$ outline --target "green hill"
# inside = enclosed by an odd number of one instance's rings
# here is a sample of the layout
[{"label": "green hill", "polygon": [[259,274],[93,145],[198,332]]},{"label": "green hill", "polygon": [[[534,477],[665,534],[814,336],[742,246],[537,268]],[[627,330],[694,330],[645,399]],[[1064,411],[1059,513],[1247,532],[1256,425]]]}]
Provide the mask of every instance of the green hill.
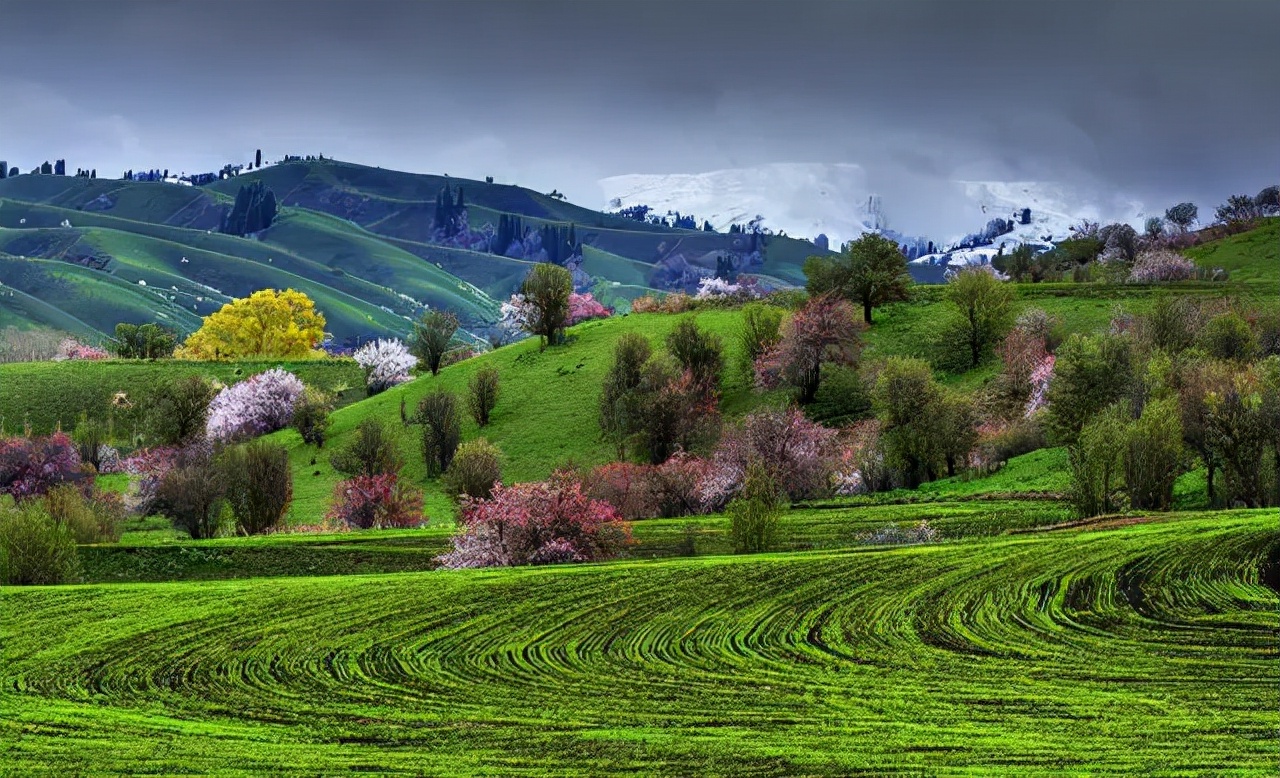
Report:
[{"label": "green hill", "polygon": [[[747,236],[668,228],[594,211],[518,186],[413,174],[326,160],[286,162],[203,187],[58,176],[25,175],[0,180],[0,252],[19,258],[53,260],[93,268],[99,275],[39,268],[76,287],[76,293],[47,294],[38,286],[11,283],[23,275],[12,261],[0,266],[0,283],[45,302],[74,320],[11,298],[0,310],[7,321],[109,335],[116,322],[161,319],[187,332],[225,300],[268,286],[291,286],[311,294],[329,320],[330,330],[339,341],[408,333],[408,322],[426,306],[454,311],[468,331],[482,337],[497,319],[498,304],[516,290],[533,261],[440,243],[432,233],[436,197],[444,187],[465,192],[471,229],[489,230],[504,217],[519,217],[527,228],[574,226],[583,245],[583,277],[595,279],[601,300],[620,304],[653,290],[660,263],[711,270],[723,253],[747,251]],[[246,239],[217,232],[240,186],[261,180],[275,191],[283,209],[273,227]],[[776,237],[766,240],[762,264],[749,269],[776,284],[803,284],[801,264],[818,249],[805,241]],[[112,278],[148,285],[149,291],[125,294]]]}]

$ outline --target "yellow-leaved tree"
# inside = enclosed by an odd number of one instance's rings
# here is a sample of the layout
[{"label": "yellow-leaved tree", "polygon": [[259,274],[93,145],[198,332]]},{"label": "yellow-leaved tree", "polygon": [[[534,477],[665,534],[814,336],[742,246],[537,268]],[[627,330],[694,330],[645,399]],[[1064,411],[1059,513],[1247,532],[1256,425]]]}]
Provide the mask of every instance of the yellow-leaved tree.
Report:
[{"label": "yellow-leaved tree", "polygon": [[303,293],[290,289],[282,291],[264,289],[226,304],[218,311],[204,318],[202,327],[187,338],[176,357],[199,360],[259,358],[306,358],[314,355],[324,336],[325,319],[315,308],[313,301]]}]

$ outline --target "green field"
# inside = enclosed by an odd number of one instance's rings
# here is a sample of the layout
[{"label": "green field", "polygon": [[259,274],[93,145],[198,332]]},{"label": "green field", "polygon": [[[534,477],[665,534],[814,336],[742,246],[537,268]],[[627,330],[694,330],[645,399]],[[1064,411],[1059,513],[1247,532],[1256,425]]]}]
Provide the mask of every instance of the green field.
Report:
[{"label": "green field", "polygon": [[842,775],[891,772],[1272,774],[1280,752],[1280,671],[1276,663],[1278,539],[1272,511],[1190,515],[892,549],[862,548],[742,557],[711,556],[538,569],[108,585],[0,590],[0,759],[15,774],[189,773],[664,774]]}]

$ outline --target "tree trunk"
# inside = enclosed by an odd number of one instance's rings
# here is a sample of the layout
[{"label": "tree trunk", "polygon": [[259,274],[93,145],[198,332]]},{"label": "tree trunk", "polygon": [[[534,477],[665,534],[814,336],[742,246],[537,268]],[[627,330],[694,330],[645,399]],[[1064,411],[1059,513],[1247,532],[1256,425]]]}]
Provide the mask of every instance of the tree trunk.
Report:
[{"label": "tree trunk", "polygon": [[869,325],[872,323],[872,301],[870,297],[863,297],[863,304],[864,322]]}]

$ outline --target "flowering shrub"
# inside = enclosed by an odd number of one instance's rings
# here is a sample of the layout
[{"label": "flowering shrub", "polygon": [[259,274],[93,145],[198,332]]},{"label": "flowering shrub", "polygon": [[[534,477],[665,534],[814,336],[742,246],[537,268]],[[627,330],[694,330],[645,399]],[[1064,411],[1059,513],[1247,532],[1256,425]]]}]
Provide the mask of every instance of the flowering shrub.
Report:
[{"label": "flowering shrub", "polygon": [[612,462],[593,469],[587,477],[585,487],[590,498],[610,503],[622,519],[631,520],[651,518],[659,515],[650,488],[649,473],[653,466],[626,462]]},{"label": "flowering shrub", "polygon": [[870,544],[915,544],[933,542],[938,539],[938,533],[925,519],[909,529],[904,529],[894,524],[887,525],[864,538],[864,542]]},{"label": "flowering shrub", "polygon": [[97,469],[100,474],[117,474],[125,472],[122,459],[118,450],[114,447],[107,444],[101,444],[98,448],[97,455],[98,465]]},{"label": "flowering shrub", "polygon": [[880,422],[876,419],[861,420],[841,433],[841,447],[833,475],[833,487],[836,494],[842,496],[851,496],[888,488],[888,473],[883,450],[880,446]]},{"label": "flowering shrub", "polygon": [[1155,283],[1179,281],[1193,279],[1197,276],[1197,267],[1191,260],[1172,250],[1163,248],[1144,251],[1137,256],[1130,275],[1130,280],[1137,283]]},{"label": "flowering shrub", "polygon": [[160,446],[136,451],[122,462],[123,471],[132,476],[136,476],[126,499],[126,505],[130,511],[145,516],[155,512],[159,487],[165,475],[175,466],[180,449],[176,446]]},{"label": "flowering shrub", "polygon": [[592,319],[606,318],[611,315],[611,311],[595,299],[591,293],[581,294],[571,293],[569,297],[569,313],[568,324],[572,325]]},{"label": "flowering shrub", "polygon": [[677,314],[687,312],[693,308],[694,300],[690,295],[680,292],[664,295],[661,299],[648,295],[639,297],[632,301],[631,309],[632,313],[660,313]]},{"label": "flowering shrub", "polygon": [[470,359],[478,354],[476,350],[469,346],[462,346],[445,352],[442,356],[440,367],[442,368]]},{"label": "flowering shrub", "polygon": [[403,342],[394,339],[378,339],[363,346],[353,353],[353,358],[364,370],[369,394],[376,394],[392,387],[411,380],[410,372],[418,363],[418,358],[411,354]]},{"label": "flowering shrub", "polygon": [[795,500],[818,496],[830,490],[840,456],[836,432],[806,419],[797,409],[778,410],[766,409],[750,414],[725,434],[713,458],[714,471],[703,479],[701,492],[708,508],[719,509],[740,490],[748,465],[756,459],[763,463],[769,476],[786,495]]},{"label": "flowering shrub", "polygon": [[84,344],[72,338],[65,338],[60,342],[56,359],[83,360],[100,360],[107,359],[111,356],[107,351],[101,348]]},{"label": "flowering shrub", "polygon": [[507,332],[516,333],[526,330],[531,320],[532,310],[524,295],[517,293],[511,296],[509,300],[500,306],[500,313],[499,326]]},{"label": "flowering shrub", "polygon": [[244,381],[221,390],[214,398],[209,406],[206,434],[213,441],[224,442],[266,434],[287,427],[292,419],[295,403],[305,388],[301,380],[289,372],[276,368],[251,377]]},{"label": "flowering shrub", "polygon": [[545,482],[518,484],[510,487],[496,486],[490,499],[464,498],[462,503],[461,532],[453,538],[455,549],[439,558],[442,565],[449,568],[466,568],[599,560],[614,557],[630,538],[629,528],[619,520],[617,512],[609,503],[587,497],[578,479],[560,471]]},{"label": "flowering shrub", "polygon": [[401,482],[395,474],[363,475],[339,482],[334,489],[332,505],[325,518],[352,528],[374,529],[419,527],[428,521],[423,513],[423,495],[417,488]]},{"label": "flowering shrub", "polygon": [[1029,418],[1037,411],[1046,406],[1047,391],[1052,377],[1055,364],[1055,355],[1048,354],[1036,365],[1029,377],[1029,382],[1031,386],[1031,392],[1024,410],[1024,417]]},{"label": "flowering shrub", "polygon": [[757,280],[752,277],[741,277],[737,283],[730,283],[718,277],[713,276],[701,278],[695,296],[696,300],[717,300],[746,301],[760,298],[762,294]]},{"label": "flowering shrub", "polygon": [[856,361],[859,346],[858,337],[860,327],[848,302],[827,296],[812,299],[783,324],[781,338],[778,343],[762,352],[755,364],[756,383],[763,389],[773,389],[785,383],[797,388],[801,403],[811,402],[816,395],[821,379],[822,365],[829,363],[849,365]]},{"label": "flowering shrub", "polygon": [[0,439],[0,494],[8,494],[18,501],[42,496],[58,484],[83,482],[87,487],[93,484],[84,470],[75,443],[64,433],[58,432],[45,438],[14,437]]}]

